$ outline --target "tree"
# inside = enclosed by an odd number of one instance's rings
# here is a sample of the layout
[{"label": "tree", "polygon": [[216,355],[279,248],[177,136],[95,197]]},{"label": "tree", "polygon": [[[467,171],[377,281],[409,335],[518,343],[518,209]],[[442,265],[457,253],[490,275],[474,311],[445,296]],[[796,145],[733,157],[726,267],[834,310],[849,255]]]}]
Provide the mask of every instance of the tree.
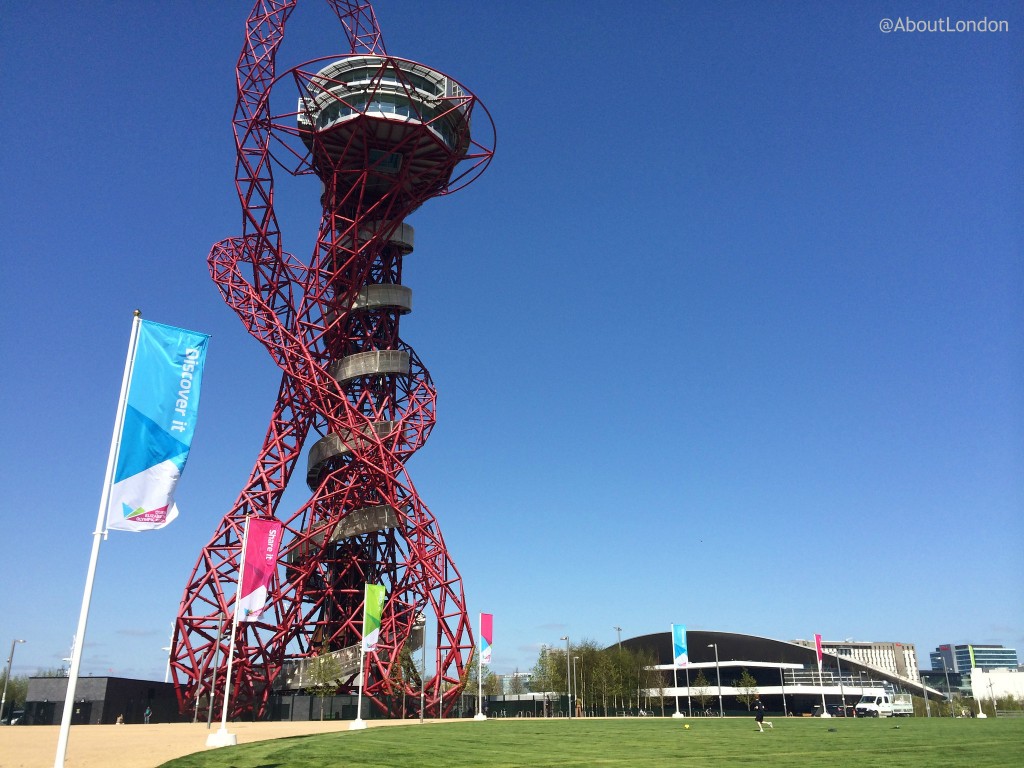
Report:
[{"label": "tree", "polygon": [[8,681],[6,675],[6,669],[0,675],[0,689],[6,685],[6,698],[5,711],[0,713],[0,721],[4,721],[19,705],[23,706],[26,699],[28,684],[28,676],[12,675]]},{"label": "tree", "polygon": [[50,678],[54,678],[69,677],[69,670],[65,667],[61,667],[42,669],[37,670],[35,677]]},{"label": "tree", "polygon": [[320,721],[324,720],[324,700],[325,696],[334,694],[337,690],[340,681],[341,671],[340,660],[325,647],[309,661],[307,669],[310,685],[306,686],[309,692],[320,698]]},{"label": "tree", "polygon": [[648,649],[640,650],[636,655],[640,670],[640,684],[646,696],[645,708],[651,711],[651,697],[658,697],[663,715],[665,707],[664,696],[665,696],[664,679],[660,670],[656,669],[658,660],[654,653]]},{"label": "tree", "polygon": [[[462,691],[474,696],[479,692],[482,687],[484,696],[493,696],[502,692],[502,679],[492,672],[489,667],[483,664],[483,677],[480,679],[480,669],[479,665],[474,664],[466,678],[466,686]],[[483,684],[481,687],[479,682],[482,678]]]},{"label": "tree", "polygon": [[593,702],[600,698],[601,709],[604,716],[608,716],[608,708],[614,673],[611,656],[603,651],[596,654],[594,659],[588,664],[589,686],[588,694]]},{"label": "tree", "polygon": [[596,678],[598,671],[598,661],[604,652],[595,641],[585,638],[572,646],[572,655],[574,662],[574,674],[575,678],[573,687],[578,707],[583,712],[591,712],[595,706],[600,690],[596,682]]},{"label": "tree", "polygon": [[564,654],[555,649],[548,646],[542,646],[536,663],[532,670],[532,688],[534,692],[548,693],[558,690],[565,690],[564,685],[565,660]]},{"label": "tree", "polygon": [[422,679],[418,664],[410,647],[410,643],[405,643],[399,652],[399,663],[391,666],[391,682],[394,690],[401,690],[402,700],[402,718],[407,717],[408,695],[409,691],[418,691],[422,685]]},{"label": "tree", "polygon": [[610,691],[613,709],[620,706],[624,709],[629,706],[629,701],[632,691],[631,679],[635,679],[636,674],[634,670],[636,662],[629,650],[618,646],[607,649],[606,653],[609,657],[611,664]]},{"label": "tree", "polygon": [[509,693],[515,695],[526,693],[526,687],[522,677],[517,666],[509,683]]},{"label": "tree", "polygon": [[696,679],[692,682],[691,690],[692,696],[698,700],[701,710],[706,710],[712,698],[709,682],[706,678],[703,670],[699,670]]},{"label": "tree", "polygon": [[501,678],[496,674],[492,672],[489,668],[485,668],[485,674],[483,680],[483,691],[485,695],[501,695],[503,692],[503,686]]},{"label": "tree", "polygon": [[737,700],[744,704],[749,712],[759,693],[756,679],[749,672],[746,668],[743,667],[741,677],[733,682],[734,687],[740,692],[736,694]]}]

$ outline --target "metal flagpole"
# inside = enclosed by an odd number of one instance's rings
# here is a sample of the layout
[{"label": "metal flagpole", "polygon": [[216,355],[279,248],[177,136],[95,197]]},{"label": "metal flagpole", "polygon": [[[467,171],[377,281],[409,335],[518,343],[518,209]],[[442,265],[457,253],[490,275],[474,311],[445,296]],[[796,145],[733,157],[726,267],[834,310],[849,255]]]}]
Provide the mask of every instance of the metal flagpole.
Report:
[{"label": "metal flagpole", "polygon": [[171,633],[169,637],[169,645],[165,648],[160,649],[168,651],[165,675],[165,683],[169,682],[171,666],[171,653],[173,642],[175,623],[172,621],[171,629]]},{"label": "metal flagpole", "polygon": [[242,595],[241,591],[244,577],[245,557],[249,527],[250,516],[246,515],[242,538],[238,580],[232,622],[232,626],[227,655],[227,667],[225,683],[225,691],[222,712],[222,722],[219,731],[209,735],[206,742],[207,746],[217,747],[237,745],[237,736],[228,732],[226,728],[226,723],[229,705],[233,664],[238,618],[238,610]]},{"label": "metal flagpole", "polygon": [[[214,705],[215,690],[217,683],[217,672],[219,667],[220,651],[221,644],[224,632],[224,626],[227,620],[226,616],[222,613],[219,618],[218,627],[214,658],[213,670],[208,703],[207,730],[210,730],[212,723],[212,716]],[[197,712],[199,695],[197,682]]]},{"label": "metal flagpole", "polygon": [[[361,716],[361,705],[365,672],[365,606],[364,609],[364,618],[363,637],[360,644],[360,660],[359,683],[357,705],[357,718],[349,726],[349,730],[361,730],[367,727],[365,722]],[[366,601],[364,588],[364,603]]]},{"label": "metal flagpole", "polygon": [[686,682],[687,690],[688,714],[692,718],[692,707],[690,689],[690,680],[689,678],[688,665],[685,669]]},{"label": "metal flagpole", "polygon": [[819,684],[822,701],[822,707],[821,718],[830,718],[831,716],[827,710],[824,687],[823,676],[823,648],[821,635],[816,633],[814,636],[815,642],[817,665],[819,676]]},{"label": "metal flagpole", "polygon": [[673,717],[682,717],[681,713],[679,709],[678,678],[677,673],[677,668],[673,659],[673,675],[674,681],[675,699],[676,711]]},{"label": "metal flagpole", "polygon": [[359,730],[366,729],[367,725],[361,716],[361,707],[364,684],[364,679],[366,675],[365,664],[366,642],[367,631],[366,630],[368,606],[370,598],[368,585],[364,583],[364,595],[363,618],[360,646],[360,654],[359,683],[357,705],[357,717],[349,726],[349,730]]},{"label": "metal flagpole", "polygon": [[74,699],[80,667],[90,604],[101,539],[106,537],[106,516],[123,425],[136,348],[141,326],[141,310],[134,310],[133,322],[111,443],[96,524],[77,630],[71,657],[67,688],[54,764],[54,768],[64,768],[69,733],[74,706]]},{"label": "metal flagpole", "polygon": [[[486,720],[487,718],[483,711],[482,688],[482,649],[478,647],[478,701],[477,712],[474,716],[474,720]],[[479,622],[478,627],[479,631],[480,643],[483,644],[482,612],[479,616]]]},{"label": "metal flagpole", "polygon": [[821,717],[828,718],[832,716],[827,711],[823,679],[822,662],[819,658],[818,664],[819,680],[822,702],[822,712]]},{"label": "metal flagpole", "polygon": [[[673,649],[672,653],[673,673],[673,681],[675,693],[675,713],[671,716],[674,718],[680,718],[684,717],[680,710],[678,686],[678,665],[679,667],[677,652],[686,649],[686,643],[685,628],[683,628],[682,635],[682,648],[677,648],[676,637],[676,629],[677,625],[673,624],[670,628],[671,640]],[[688,654],[684,663],[685,668],[688,664]]]},{"label": "metal flagpole", "polygon": [[783,711],[784,717],[788,717],[788,711],[786,703],[785,691],[784,672],[783,668],[780,666],[779,670],[780,674],[780,679],[782,695],[783,707]]},{"label": "metal flagpole", "polygon": [[421,636],[422,640],[421,655],[421,680],[420,703],[420,723],[424,723],[425,711],[425,689],[426,667],[426,615],[421,613],[422,623]]},{"label": "metal flagpole", "polygon": [[837,664],[837,669],[839,677],[839,684],[844,718],[847,713],[846,707],[845,692],[842,679],[842,672],[839,651],[837,647],[835,656]]}]

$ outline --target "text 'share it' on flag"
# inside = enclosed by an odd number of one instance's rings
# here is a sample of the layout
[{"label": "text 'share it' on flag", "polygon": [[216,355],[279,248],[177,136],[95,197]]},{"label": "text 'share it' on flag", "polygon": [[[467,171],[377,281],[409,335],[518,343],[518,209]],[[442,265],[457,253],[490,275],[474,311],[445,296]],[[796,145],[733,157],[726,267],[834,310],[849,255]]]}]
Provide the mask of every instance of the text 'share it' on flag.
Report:
[{"label": "text 'share it' on flag", "polygon": [[255,622],[260,618],[266,606],[269,582],[276,570],[283,526],[281,522],[271,518],[250,517],[244,557],[238,608],[238,620],[242,622]]}]

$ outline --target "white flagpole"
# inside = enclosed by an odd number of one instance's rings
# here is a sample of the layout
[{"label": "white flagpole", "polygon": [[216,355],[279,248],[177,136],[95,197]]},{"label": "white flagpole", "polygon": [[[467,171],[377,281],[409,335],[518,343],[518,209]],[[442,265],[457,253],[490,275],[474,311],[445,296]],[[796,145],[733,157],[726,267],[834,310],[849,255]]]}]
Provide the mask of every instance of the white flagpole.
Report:
[{"label": "white flagpole", "polygon": [[165,648],[160,649],[167,651],[167,658],[165,676],[165,683],[169,683],[171,664],[171,653],[173,645],[173,640],[175,627],[175,623],[172,621],[171,628],[171,633],[169,637],[169,645]]},{"label": "white flagpole", "polygon": [[677,671],[677,667],[673,658],[673,681],[675,692],[675,706],[676,710],[672,717],[682,717],[679,707],[678,680]]},{"label": "white flagpole", "polygon": [[222,722],[218,732],[208,735],[206,745],[212,747],[232,746],[237,744],[237,735],[227,732],[226,723],[229,705],[233,664],[238,618],[238,611],[242,596],[241,591],[244,577],[245,557],[249,527],[250,516],[246,514],[242,537],[238,579],[227,658],[228,662],[225,683],[225,691],[222,712]]},{"label": "white flagpole", "polygon": [[[478,647],[478,710],[474,717],[475,720],[487,720],[486,716],[483,711],[482,688],[482,647]],[[483,644],[482,618],[483,614],[480,612],[478,626],[480,643]]]},{"label": "white flagpole", "polygon": [[369,598],[367,585],[364,583],[364,598],[363,621],[360,642],[360,655],[359,682],[357,702],[357,717],[349,726],[349,730],[358,730],[365,729],[367,726],[361,715],[361,708],[364,680],[365,673],[366,627],[367,606]]},{"label": "white flagpole", "polygon": [[[683,717],[679,707],[678,678],[678,666],[676,654],[675,631],[675,625],[671,625],[670,630],[672,647],[673,671],[673,681],[675,692],[675,713],[671,716],[674,718],[679,718]],[[684,635],[684,643],[685,641],[685,633]]]},{"label": "white flagpole", "polygon": [[822,705],[822,711],[821,718],[830,718],[831,714],[827,710],[824,688],[822,665],[822,661],[820,657],[818,660],[819,683],[821,691]]},{"label": "white flagpole", "polygon": [[66,754],[75,696],[82,655],[101,537],[105,538],[106,516],[126,409],[136,347],[141,325],[141,310],[134,310],[133,322],[112,437],[91,552],[78,624],[71,656],[67,688],[54,764],[54,768],[63,768]]},{"label": "white flagpole", "polygon": [[[361,707],[365,669],[365,607],[364,610],[364,620],[363,637],[360,642],[360,660],[359,683],[357,703],[357,717],[349,726],[349,730],[361,730],[367,727],[365,722],[361,716]],[[364,589],[364,600],[366,599]]]}]

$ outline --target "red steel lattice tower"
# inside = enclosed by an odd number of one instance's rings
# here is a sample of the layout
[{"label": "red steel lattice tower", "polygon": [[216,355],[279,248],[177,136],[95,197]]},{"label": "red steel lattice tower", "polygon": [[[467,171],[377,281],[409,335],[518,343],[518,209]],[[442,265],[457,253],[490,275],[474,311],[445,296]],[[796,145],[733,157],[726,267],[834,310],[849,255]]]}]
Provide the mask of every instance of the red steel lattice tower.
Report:
[{"label": "red steel lattice tower", "polygon": [[[399,319],[412,310],[411,289],[402,283],[403,258],[413,250],[413,229],[403,220],[430,197],[456,191],[477,178],[491,161],[494,144],[493,121],[476,97],[458,82],[434,69],[387,55],[371,4],[354,0],[327,0],[344,28],[350,52],[276,72],[276,59],[295,0],[259,0],[248,18],[246,41],[237,65],[238,98],[233,120],[237,148],[236,185],[243,212],[243,234],[215,244],[209,258],[211,274],[228,304],[283,371],[280,388],[263,445],[248,482],[201,553],[185,589],[172,641],[171,662],[181,708],[190,713],[221,706],[229,647],[225,624],[233,609],[243,524],[247,515],[276,516],[284,525],[280,559],[269,589],[268,607],[258,622],[238,624],[230,716],[264,717],[272,690],[303,688],[311,682],[310,658],[328,653],[337,659],[344,691],[358,685],[364,582],[382,583],[387,591],[378,648],[366,656],[364,695],[393,715],[406,700],[418,707],[420,679],[409,658],[425,639],[425,628],[436,627],[434,676],[426,682],[427,715],[445,714],[457,703],[473,642],[460,576],[448,554],[436,520],[418,496],[404,464],[426,441],[433,424],[436,394],[428,371],[399,334]],[[315,248],[307,264],[284,251],[274,204],[274,168],[320,178],[322,214]],[[279,509],[281,497],[307,443],[306,481],[312,495],[296,512]]]}]

